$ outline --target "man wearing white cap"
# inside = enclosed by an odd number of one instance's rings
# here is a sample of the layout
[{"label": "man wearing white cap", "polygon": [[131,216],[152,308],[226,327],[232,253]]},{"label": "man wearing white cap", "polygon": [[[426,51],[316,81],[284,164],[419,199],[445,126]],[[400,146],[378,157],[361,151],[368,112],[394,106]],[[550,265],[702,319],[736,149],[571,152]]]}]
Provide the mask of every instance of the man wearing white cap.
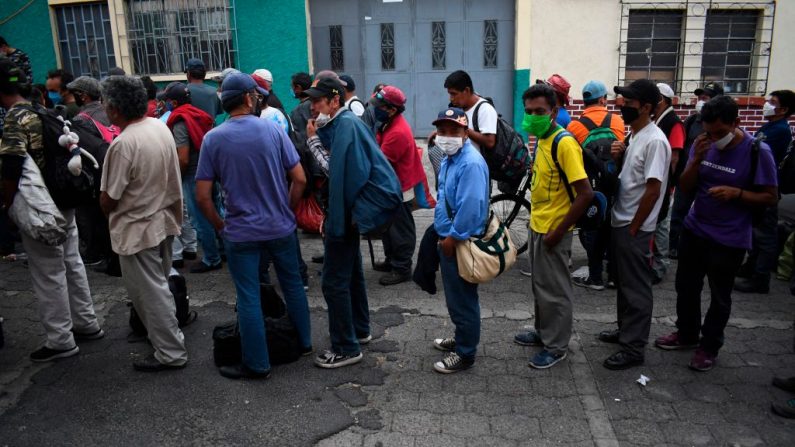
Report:
[{"label": "man wearing white cap", "polygon": [[272,90],[273,80],[273,75],[268,69],[257,69],[252,74],[252,76],[259,86],[268,91],[269,95],[267,98],[267,105],[270,107],[274,107],[284,111],[284,106]]},{"label": "man wearing white cap", "polygon": [[670,217],[669,211],[673,190],[676,185],[681,172],[677,172],[678,161],[685,142],[685,131],[683,123],[674,110],[673,105],[674,92],[670,86],[664,83],[658,83],[657,86],[660,92],[661,97],[654,111],[655,123],[665,134],[671,147],[671,161],[667,187],[664,193],[664,199],[657,222],[656,230],[654,238],[652,267],[654,275],[652,284],[657,284],[663,280],[669,264],[668,254],[669,248]]}]

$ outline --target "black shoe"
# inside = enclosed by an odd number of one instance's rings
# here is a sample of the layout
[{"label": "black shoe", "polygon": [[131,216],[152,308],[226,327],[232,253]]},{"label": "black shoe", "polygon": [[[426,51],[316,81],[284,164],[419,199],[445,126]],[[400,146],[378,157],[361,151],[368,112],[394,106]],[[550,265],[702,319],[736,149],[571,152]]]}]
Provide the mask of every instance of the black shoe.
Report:
[{"label": "black shoe", "polygon": [[655,275],[652,279],[652,285],[656,285],[660,284],[663,280],[663,278]]},{"label": "black shoe", "polygon": [[318,256],[314,256],[310,259],[312,263],[323,264],[324,260],[324,255],[320,255]]},{"label": "black shoe", "polygon": [[678,250],[676,249],[669,249],[669,253],[668,255],[669,259],[676,260],[678,260]]},{"label": "black shoe", "polygon": [[643,365],[644,361],[644,357],[635,355],[625,351],[619,351],[606,359],[603,364],[605,368],[612,370],[623,370],[638,366]]},{"label": "black shoe", "polygon": [[401,274],[395,271],[392,271],[382,276],[379,280],[379,284],[386,286],[394,285],[399,284],[403,282],[410,281],[411,277],[410,273]]},{"label": "black shoe", "polygon": [[216,270],[220,270],[222,267],[222,261],[214,265],[210,265],[203,263],[205,262],[201,262],[193,266],[190,270],[191,273],[204,273]]},{"label": "black shoe", "polygon": [[746,293],[750,293],[765,294],[769,293],[769,279],[766,280],[761,278],[738,278],[735,282],[734,289],[740,292]]},{"label": "black shoe", "polygon": [[389,261],[385,261],[381,262],[377,262],[373,265],[373,269],[376,271],[381,272],[390,272],[392,271],[392,267]]},{"label": "black shoe", "polygon": [[94,267],[98,265],[103,262],[104,258],[85,258],[87,259],[83,259],[83,262],[84,266],[89,267]]},{"label": "black shoe", "polygon": [[785,378],[774,377],[772,381],[772,385],[785,391],[795,394],[795,377]]},{"label": "black shoe", "polygon": [[197,319],[198,315],[196,311],[190,311],[187,317],[183,322],[179,322],[178,325],[180,328],[184,328],[192,323]]},{"label": "black shoe", "polygon": [[70,349],[59,350],[43,347],[30,354],[30,359],[34,362],[48,362],[56,359],[69,357],[79,354],[79,347],[76,346]]},{"label": "black shoe", "polygon": [[607,343],[618,344],[619,342],[619,337],[620,331],[617,329],[613,330],[606,330],[599,333],[597,337],[600,341]]},{"label": "black shoe", "polygon": [[193,260],[197,259],[197,252],[183,251],[183,259],[188,260]]},{"label": "black shoe", "polygon": [[96,331],[88,333],[86,332],[80,332],[72,330],[75,341],[88,341],[102,339],[105,335],[104,331],[101,328]]},{"label": "black shoe", "polygon": [[791,419],[795,419],[795,399],[791,399],[782,404],[775,403],[771,404],[771,410],[776,414],[782,417]]},{"label": "black shoe", "polygon": [[[173,260],[172,263],[172,267],[176,269],[179,269],[184,268],[184,260],[180,259],[181,260]],[[184,257],[184,252],[183,255]]]},{"label": "black shoe", "polygon": [[737,271],[735,275],[736,278],[751,278],[754,273],[754,269],[755,263],[745,262],[740,267]]},{"label": "black shoe", "polygon": [[271,373],[270,369],[264,372],[254,372],[244,365],[240,364],[239,365],[225,366],[221,366],[219,369],[219,373],[224,377],[232,379],[268,379]]},{"label": "black shoe", "polygon": [[138,371],[145,372],[157,372],[171,370],[184,369],[187,363],[180,365],[170,365],[164,364],[160,362],[155,358],[153,354],[148,355],[145,359],[133,362],[133,368]]},{"label": "black shoe", "polygon": [[148,334],[143,334],[133,331],[128,334],[126,338],[128,343],[140,343],[149,342],[147,335]]}]

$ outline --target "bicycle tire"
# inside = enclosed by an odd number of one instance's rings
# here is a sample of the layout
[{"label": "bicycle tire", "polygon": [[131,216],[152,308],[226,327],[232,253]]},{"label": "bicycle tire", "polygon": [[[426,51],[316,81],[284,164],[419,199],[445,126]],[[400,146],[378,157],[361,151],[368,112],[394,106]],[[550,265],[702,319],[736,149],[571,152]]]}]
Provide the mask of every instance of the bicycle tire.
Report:
[{"label": "bicycle tire", "polygon": [[517,249],[517,253],[522,253],[528,249],[528,227],[531,210],[531,204],[525,199],[512,194],[503,193],[495,196],[490,199],[492,211],[509,230],[513,242]]}]

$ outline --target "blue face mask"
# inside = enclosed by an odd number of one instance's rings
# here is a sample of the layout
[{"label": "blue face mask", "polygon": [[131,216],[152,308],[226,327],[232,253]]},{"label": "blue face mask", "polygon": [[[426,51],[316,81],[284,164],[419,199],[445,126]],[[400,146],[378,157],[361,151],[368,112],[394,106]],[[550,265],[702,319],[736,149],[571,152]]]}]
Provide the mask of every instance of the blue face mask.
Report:
[{"label": "blue face mask", "polygon": [[49,99],[53,102],[53,105],[57,105],[61,103],[62,101],[62,96],[57,92],[52,91],[48,91],[48,95]]},{"label": "blue face mask", "polygon": [[165,105],[167,111],[173,111],[173,104],[170,102],[166,102]]},{"label": "blue face mask", "polygon": [[290,93],[293,98],[297,98],[297,97],[294,90],[292,90],[291,88]]},{"label": "blue face mask", "polygon": [[374,114],[377,121],[383,123],[384,123],[388,122],[390,118],[388,112],[376,107],[374,110]]}]

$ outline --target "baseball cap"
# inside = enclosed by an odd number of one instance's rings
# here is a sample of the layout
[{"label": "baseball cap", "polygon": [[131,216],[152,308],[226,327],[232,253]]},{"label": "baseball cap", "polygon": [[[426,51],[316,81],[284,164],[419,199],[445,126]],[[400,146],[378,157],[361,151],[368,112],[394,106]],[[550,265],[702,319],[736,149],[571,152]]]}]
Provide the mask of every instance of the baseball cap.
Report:
[{"label": "baseball cap", "polygon": [[239,72],[230,74],[226,77],[222,83],[221,101],[223,102],[241,95],[252,90],[256,90],[259,93],[267,97],[269,94],[266,90],[258,86],[251,75]]},{"label": "baseball cap", "polygon": [[20,69],[9,59],[5,58],[0,58],[0,85],[23,84],[27,79]]},{"label": "baseball cap", "polygon": [[634,81],[627,86],[614,86],[614,92],[628,99],[635,99],[650,104],[658,104],[660,97],[660,92],[655,83],[647,79],[639,79]]},{"label": "baseball cap", "polygon": [[356,87],[355,82],[352,77],[346,74],[342,74],[344,75],[339,75],[339,80],[343,82],[340,83],[349,91],[355,91]]},{"label": "baseball cap", "polygon": [[464,110],[455,107],[451,107],[441,111],[437,116],[437,120],[433,121],[432,125],[436,126],[442,122],[449,121],[461,127],[468,127],[468,119]]},{"label": "baseball cap", "polygon": [[316,85],[304,91],[305,94],[311,98],[318,98],[325,97],[330,98],[337,95],[342,96],[343,94],[343,87],[338,80],[331,78],[325,78],[318,81]]},{"label": "baseball cap", "polygon": [[186,64],[185,70],[185,72],[197,70],[205,70],[205,65],[203,61],[199,59],[193,58],[189,58]]},{"label": "baseball cap", "polygon": [[99,81],[91,77],[87,76],[81,76],[66,85],[67,89],[71,91],[78,91],[83,92],[90,96],[94,98],[101,96],[101,93]]},{"label": "baseball cap", "polygon": [[176,100],[182,102],[184,102],[190,98],[190,94],[185,84],[180,82],[173,82],[168,84],[164,90],[157,95],[156,100]]},{"label": "baseball cap", "polygon": [[601,98],[607,95],[607,90],[605,84],[600,81],[596,80],[589,80],[585,85],[582,90],[583,100],[587,100],[585,101]]},{"label": "baseball cap", "polygon": [[403,92],[395,86],[384,86],[381,90],[375,93],[370,99],[370,103],[377,107],[385,105],[395,107],[403,107],[406,102],[406,98]]},{"label": "baseball cap", "polygon": [[322,70],[315,75],[314,80],[314,84],[317,84],[320,80],[329,78],[337,80],[343,87],[347,87],[347,82],[341,79],[338,74],[331,70]]},{"label": "baseball cap", "polygon": [[273,78],[272,74],[269,70],[265,69],[256,69],[252,74],[252,76],[258,77],[270,83],[273,83]]},{"label": "baseball cap", "polygon": [[225,78],[232,73],[240,73],[240,71],[234,68],[225,68],[220,74],[220,75],[215,76],[212,78],[215,82],[222,83]]},{"label": "baseball cap", "polygon": [[719,84],[715,82],[711,82],[706,84],[701,88],[695,89],[694,94],[698,96],[705,94],[713,98],[716,96],[723,95],[724,91],[723,87]]},{"label": "baseball cap", "polygon": [[538,79],[536,83],[541,83],[546,84],[550,86],[554,89],[556,93],[564,97],[566,106],[571,101],[571,97],[569,95],[571,85],[565,78],[558,74],[552,74],[546,81]]},{"label": "baseball cap", "polygon": [[668,84],[662,83],[657,83],[656,85],[659,90],[661,95],[668,98],[672,98],[676,96],[673,90]]},{"label": "baseball cap", "polygon": [[108,71],[108,76],[126,76],[126,72],[121,68],[116,66],[111,68]]}]

